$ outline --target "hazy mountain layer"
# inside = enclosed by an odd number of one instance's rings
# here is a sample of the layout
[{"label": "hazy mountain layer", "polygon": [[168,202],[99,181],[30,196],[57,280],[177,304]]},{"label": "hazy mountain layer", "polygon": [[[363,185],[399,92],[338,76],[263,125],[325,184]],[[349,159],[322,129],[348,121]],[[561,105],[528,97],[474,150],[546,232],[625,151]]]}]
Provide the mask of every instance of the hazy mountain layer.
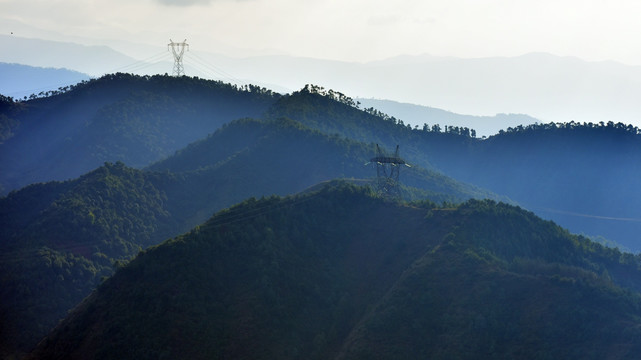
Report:
[{"label": "hazy mountain layer", "polygon": [[89,76],[79,72],[61,68],[52,68],[34,67],[25,65],[4,63],[0,63],[0,76],[3,80],[0,86],[0,94],[18,99],[34,95],[43,94],[49,91],[57,91],[59,88],[77,84],[79,82],[88,80]]},{"label": "hazy mountain layer", "polygon": [[[638,138],[635,128],[620,123],[586,124],[569,123],[566,130],[553,130],[550,125],[529,127],[515,126],[482,142],[471,128],[441,125],[433,120],[425,127],[415,127],[372,108],[359,109],[355,101],[341,93],[312,86],[286,96],[279,96],[255,87],[241,90],[225,84],[190,78],[153,77],[149,78],[118,74],[89,82],[52,96],[21,103],[13,103],[3,100],[0,118],[0,138],[5,139],[0,146],[0,180],[5,192],[33,182],[72,178],[101,165],[104,161],[122,161],[131,166],[142,167],[169,155],[183,146],[212,132],[221,125],[239,117],[258,116],[274,119],[286,117],[327,134],[336,134],[365,143],[378,143],[388,150],[401,145],[401,155],[410,163],[426,169],[437,169],[448,175],[508,196],[521,204],[578,232],[606,237],[637,251],[636,236],[640,231],[636,205],[637,190],[630,181],[638,176],[635,163]],[[621,141],[614,140],[621,133]]]},{"label": "hazy mountain layer", "polygon": [[106,46],[88,46],[70,42],[44,40],[33,38],[27,38],[11,35],[0,35],[0,43],[4,49],[10,49],[14,51],[4,51],[0,57],[0,62],[20,64],[37,67],[45,67],[64,68],[95,76],[100,76],[114,72],[119,68],[137,62],[134,58],[116,51]]},{"label": "hazy mountain layer", "polygon": [[[502,113],[527,114],[545,122],[592,122],[609,121],[638,124],[641,111],[636,95],[641,93],[641,68],[610,61],[595,62],[543,53],[532,53],[514,57],[499,57],[466,59],[425,55],[413,56],[399,56],[384,60],[365,63],[346,62],[280,55],[269,56],[233,57],[202,52],[193,44],[183,60],[187,75],[204,77],[231,82],[250,81],[256,84],[272,84],[277,91],[290,92],[312,83],[340,90],[353,97],[386,99],[434,107],[463,114],[491,116]],[[105,46],[85,46],[72,43],[23,38],[16,36],[0,35],[0,47],[13,50],[0,53],[0,61],[34,66],[66,68],[95,76],[121,71],[149,75],[171,73],[173,60],[162,42],[155,50],[136,44],[121,44],[127,55]],[[151,59],[155,61],[144,62],[139,59]],[[423,121],[411,125],[422,126]]]},{"label": "hazy mountain layer", "polygon": [[539,120],[524,114],[497,114],[493,116],[479,116],[459,114],[444,110],[431,107],[380,99],[368,99],[360,98],[356,100],[360,102],[362,107],[367,108],[371,107],[402,120],[405,123],[422,129],[425,125],[432,127],[437,124],[441,126],[448,126],[465,127],[474,130],[477,137],[489,136],[497,134],[500,130],[504,130],[522,125],[528,125],[540,122]]},{"label": "hazy mountain layer", "polygon": [[267,90],[255,87],[239,88],[226,84],[194,78],[178,78],[167,76],[142,77],[123,74],[114,74],[57,91],[54,95],[12,105],[11,109],[2,113],[1,123],[13,123],[11,136],[0,145],[0,184],[5,192],[36,182],[74,178],[107,162],[123,161],[132,166],[142,167],[169,155],[191,142],[201,138],[212,132],[225,123],[241,117],[261,115],[278,96]]},{"label": "hazy mountain layer", "polygon": [[315,86],[309,86],[302,90],[281,98],[270,109],[269,116],[286,116],[327,133],[336,133],[365,142],[376,142],[392,150],[396,144],[401,144],[401,154],[409,163],[440,171],[454,178],[489,189],[496,193],[505,195],[522,205],[569,228],[575,232],[605,236],[635,251],[641,251],[638,239],[641,232],[641,222],[637,215],[641,212],[641,192],[633,180],[640,177],[641,131],[636,127],[619,123],[593,123],[541,124],[509,128],[485,140],[473,136],[471,129],[454,126],[414,128],[375,109],[358,110],[352,100],[339,93],[331,92]]},{"label": "hazy mountain layer", "polygon": [[520,209],[490,201],[471,201],[454,208],[439,208],[429,202],[417,207],[387,202],[353,186],[339,185],[303,195],[285,198],[251,199],[219,214],[191,232],[145,251],[106,281],[41,342],[32,357],[39,359],[185,358],[194,359],[229,358],[445,358],[547,358],[633,358],[640,349],[639,258],[597,245],[567,232]]}]

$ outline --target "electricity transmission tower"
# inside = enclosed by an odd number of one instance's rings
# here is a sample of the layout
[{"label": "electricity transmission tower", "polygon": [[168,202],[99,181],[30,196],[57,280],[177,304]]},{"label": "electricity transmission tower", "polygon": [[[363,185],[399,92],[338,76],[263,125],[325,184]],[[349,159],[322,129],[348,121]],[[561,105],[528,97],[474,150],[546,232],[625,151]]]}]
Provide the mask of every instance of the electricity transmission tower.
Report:
[{"label": "electricity transmission tower", "polygon": [[377,178],[376,185],[378,193],[387,198],[396,199],[400,199],[401,195],[400,191],[399,182],[400,168],[402,165],[409,166],[399,155],[399,146],[397,145],[395,153],[393,156],[386,155],[377,144],[376,147],[376,157],[370,159],[370,163],[375,163],[377,167]]},{"label": "electricity transmission tower", "polygon": [[188,50],[189,45],[186,43],[186,39],[181,43],[175,43],[170,38],[170,42],[168,45],[168,52],[170,48],[171,49],[174,59],[173,76],[179,77],[184,75],[183,56],[186,48]]}]

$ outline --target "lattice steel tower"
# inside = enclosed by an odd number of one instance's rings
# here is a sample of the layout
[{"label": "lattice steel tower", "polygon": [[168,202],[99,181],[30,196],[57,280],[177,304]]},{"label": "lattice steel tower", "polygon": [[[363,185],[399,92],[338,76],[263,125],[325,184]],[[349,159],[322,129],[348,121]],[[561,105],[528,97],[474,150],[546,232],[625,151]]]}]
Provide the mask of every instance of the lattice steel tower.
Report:
[{"label": "lattice steel tower", "polygon": [[400,168],[402,165],[409,166],[399,155],[399,146],[397,145],[395,153],[393,156],[386,155],[377,144],[376,147],[376,157],[370,159],[370,163],[376,163],[377,171],[377,179],[376,184],[377,190],[382,196],[395,199],[400,199],[401,197],[399,183]]},{"label": "lattice steel tower", "polygon": [[170,42],[168,45],[168,52],[170,48],[174,58],[173,76],[184,76],[183,56],[186,49],[188,50],[189,45],[186,43],[186,39],[181,43],[175,43],[170,38]]}]

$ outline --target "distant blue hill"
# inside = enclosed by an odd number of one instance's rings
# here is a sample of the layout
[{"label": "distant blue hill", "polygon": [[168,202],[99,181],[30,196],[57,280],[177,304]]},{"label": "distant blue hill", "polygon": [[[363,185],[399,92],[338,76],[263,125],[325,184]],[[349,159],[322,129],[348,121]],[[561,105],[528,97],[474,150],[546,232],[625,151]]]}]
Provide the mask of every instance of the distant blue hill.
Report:
[{"label": "distant blue hill", "polygon": [[53,90],[70,85],[73,85],[81,81],[90,79],[89,75],[76,71],[60,68],[50,68],[36,67],[18,64],[8,63],[0,63],[0,94],[18,99],[22,99],[24,96],[28,97],[32,94],[37,94]]},{"label": "distant blue hill", "polygon": [[526,114],[497,114],[493,116],[480,116],[460,114],[432,107],[381,99],[367,99],[361,98],[357,99],[361,104],[361,107],[367,108],[372,107],[401,120],[406,124],[422,128],[425,123],[430,127],[437,124],[441,126],[451,126],[466,127],[475,130],[478,137],[489,136],[497,134],[500,130],[504,130],[521,125],[525,126],[539,122],[539,120]]}]

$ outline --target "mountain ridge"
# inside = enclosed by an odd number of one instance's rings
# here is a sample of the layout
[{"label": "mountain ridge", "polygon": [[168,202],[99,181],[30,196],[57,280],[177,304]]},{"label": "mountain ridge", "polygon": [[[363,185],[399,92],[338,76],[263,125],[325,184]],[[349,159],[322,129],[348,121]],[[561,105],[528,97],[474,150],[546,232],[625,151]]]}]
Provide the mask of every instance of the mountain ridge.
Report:
[{"label": "mountain ridge", "polygon": [[[371,146],[306,128],[301,123],[288,119],[266,120],[240,119],[225,125],[205,139],[197,142],[143,171],[128,167],[122,162],[108,163],[74,180],[31,185],[0,199],[0,220],[5,226],[0,229],[0,249],[4,250],[5,258],[0,257],[0,265],[4,274],[20,274],[1,279],[0,311],[13,314],[12,320],[4,323],[5,331],[18,337],[5,340],[25,351],[83,297],[123,262],[134,256],[141,250],[187,231],[199,225],[213,213],[253,196],[285,195],[305,190],[319,182],[341,177],[371,178],[376,171],[365,163],[373,150]],[[457,182],[442,175],[415,167],[403,173],[408,185],[402,187],[402,194],[411,199],[431,198],[440,202],[458,202],[473,197],[503,199],[479,188]],[[51,274],[49,263],[60,262],[60,271],[72,271],[77,262],[84,266],[82,280],[72,275],[49,278]],[[30,278],[49,279],[46,287],[36,287]],[[28,304],[47,306],[46,314],[39,314],[40,307],[32,307]],[[39,260],[29,266],[31,258],[19,254],[33,254]],[[76,297],[68,298],[66,293],[73,293]],[[42,292],[46,288],[54,288],[49,292]]]},{"label": "mountain ridge", "polygon": [[[545,53],[530,53],[512,57],[475,58],[467,59],[460,58],[408,56],[417,60],[398,64],[393,61],[371,62],[365,64],[279,55],[275,56],[233,57],[203,52],[198,54],[198,59],[214,66],[207,65],[206,75],[199,72],[193,72],[189,75],[205,76],[234,82],[238,79],[248,79],[261,84],[271,84],[287,91],[300,89],[307,83],[314,83],[329,88],[340,89],[354,97],[388,99],[444,109],[458,113],[490,116],[499,113],[525,113],[544,122],[580,122],[619,121],[641,126],[637,119],[641,112],[634,97],[641,85],[641,67],[610,61],[587,61],[576,58],[552,55]],[[63,64],[22,62],[29,65],[65,67],[91,74],[92,72]],[[123,65],[104,66],[96,75],[113,72]],[[165,71],[149,68],[149,74],[170,72],[172,60],[168,59]],[[6,62],[19,62],[5,54],[0,60]],[[22,57],[37,59],[31,52]],[[185,59],[186,68],[190,67],[188,55]],[[129,64],[141,63],[134,59]],[[221,71],[212,72],[212,69],[225,69]],[[145,74],[147,64],[141,68]],[[423,126],[421,122],[412,125]]]},{"label": "mountain ridge", "polygon": [[[632,181],[635,168],[624,165],[637,162],[640,130],[628,124],[540,124],[510,128],[486,139],[475,138],[470,129],[455,127],[418,129],[373,108],[362,109],[356,101],[340,92],[311,85],[291,94],[281,96],[258,88],[242,88],[193,78],[145,77],[115,74],[45,97],[17,103],[0,97],[4,119],[20,119],[3,146],[30,136],[30,126],[39,130],[39,136],[55,136],[48,146],[64,145],[46,165],[63,167],[64,161],[100,149],[106,154],[129,154],[133,149],[163,148],[165,159],[153,163],[147,152],[133,154],[144,171],[129,168],[122,162],[108,163],[75,181],[32,185],[0,199],[0,215],[4,224],[2,248],[27,252],[39,259],[31,268],[24,261],[4,263],[6,273],[23,275],[10,277],[4,304],[12,304],[22,282],[29,289],[28,274],[46,272],[50,263],[59,263],[59,271],[74,271],[81,275],[49,279],[52,292],[46,294],[55,304],[39,298],[43,293],[35,288],[25,303],[41,301],[49,307],[46,320],[40,320],[35,312],[22,317],[36,320],[17,326],[35,327],[20,335],[41,334],[80,299],[60,294],[85,294],[117,265],[135,255],[139,250],[199,225],[215,212],[252,196],[287,195],[335,178],[371,178],[376,172],[366,165],[378,146],[390,150],[401,144],[401,156],[413,167],[403,168],[401,192],[406,199],[417,200],[428,198],[437,203],[460,203],[468,199],[489,197],[507,202],[511,198],[527,207],[538,204],[570,204],[588,210],[610,198],[617,209],[633,211],[636,193]],[[226,108],[211,104],[230,104],[232,98],[243,104],[256,104],[261,117],[232,120],[230,115],[213,120],[208,116],[187,105],[205,102],[213,114],[236,114],[238,104]],[[169,155],[165,139],[178,139],[177,129],[201,139]],[[62,122],[52,121],[42,129],[37,117],[58,108]],[[68,118],[81,109],[98,113],[95,123],[83,125],[84,117]],[[617,227],[627,246],[634,250],[634,228]],[[190,100],[177,115],[163,111],[180,103],[181,96]],[[84,141],[65,141],[67,136],[91,129]],[[112,150],[95,147],[95,138],[120,145]],[[575,228],[591,230],[598,221],[589,218],[589,222],[573,223]],[[93,96],[89,89],[101,95],[99,103],[83,101]],[[31,111],[33,121],[15,117],[23,111]],[[209,131],[197,125],[199,120],[217,130],[203,138]],[[626,271],[610,267],[611,277],[621,277]],[[42,138],[34,137],[27,144],[44,144]],[[2,155],[15,161],[22,158],[3,151]],[[605,181],[619,185],[592,187]],[[613,176],[603,177],[593,165]],[[2,310],[19,316],[22,310]],[[469,181],[467,185],[444,174]],[[201,90],[210,85],[214,94]],[[119,91],[125,86],[134,94]],[[143,234],[136,242],[138,228]],[[484,184],[493,193],[475,184]],[[84,238],[104,241],[97,244]],[[197,123],[186,126],[183,120]],[[142,116],[151,113],[159,117]]]},{"label": "mountain ridge", "polygon": [[447,126],[466,127],[475,131],[478,137],[486,137],[498,134],[500,130],[506,130],[520,125],[525,126],[535,123],[540,122],[539,120],[524,114],[497,114],[493,116],[479,116],[459,114],[444,110],[431,107],[382,99],[370,99],[358,98],[356,99],[364,108],[371,107],[402,120],[405,123],[410,124],[414,127],[423,128],[424,125],[431,126],[438,124],[441,126]]},{"label": "mountain ridge", "polygon": [[241,117],[258,116],[266,109],[277,95],[268,90],[253,86],[239,88],[229,84],[195,78],[179,78],[167,76],[144,77],[118,73],[81,83],[49,96],[18,103],[14,112],[8,115],[8,119],[18,123],[11,137],[0,144],[1,153],[0,162],[3,172],[0,185],[5,187],[4,192],[38,181],[61,180],[75,177],[106,162],[124,161],[133,166],[142,167],[165,156],[214,130],[224,123]]},{"label": "mountain ridge", "polygon": [[[31,356],[40,359],[54,358],[60,354],[73,358],[157,357],[190,358],[232,357],[273,358],[388,358],[425,356],[473,358],[480,353],[506,357],[522,355],[599,357],[609,354],[628,359],[640,346],[632,340],[639,336],[639,294],[619,287],[614,279],[597,273],[617,264],[626,268],[625,276],[640,277],[635,256],[631,263],[619,262],[619,253],[573,235],[520,209],[488,201],[470,201],[454,209],[440,208],[428,203],[418,207],[386,202],[361,188],[340,184],[321,188],[318,192],[284,198],[251,199],[220,213],[191,232],[147,250],[109,279],[48,336]],[[512,238],[511,247],[503,249],[501,243]],[[479,307],[478,298],[489,301]],[[163,331],[172,323],[172,332]],[[561,342],[553,340],[565,333]]]}]

